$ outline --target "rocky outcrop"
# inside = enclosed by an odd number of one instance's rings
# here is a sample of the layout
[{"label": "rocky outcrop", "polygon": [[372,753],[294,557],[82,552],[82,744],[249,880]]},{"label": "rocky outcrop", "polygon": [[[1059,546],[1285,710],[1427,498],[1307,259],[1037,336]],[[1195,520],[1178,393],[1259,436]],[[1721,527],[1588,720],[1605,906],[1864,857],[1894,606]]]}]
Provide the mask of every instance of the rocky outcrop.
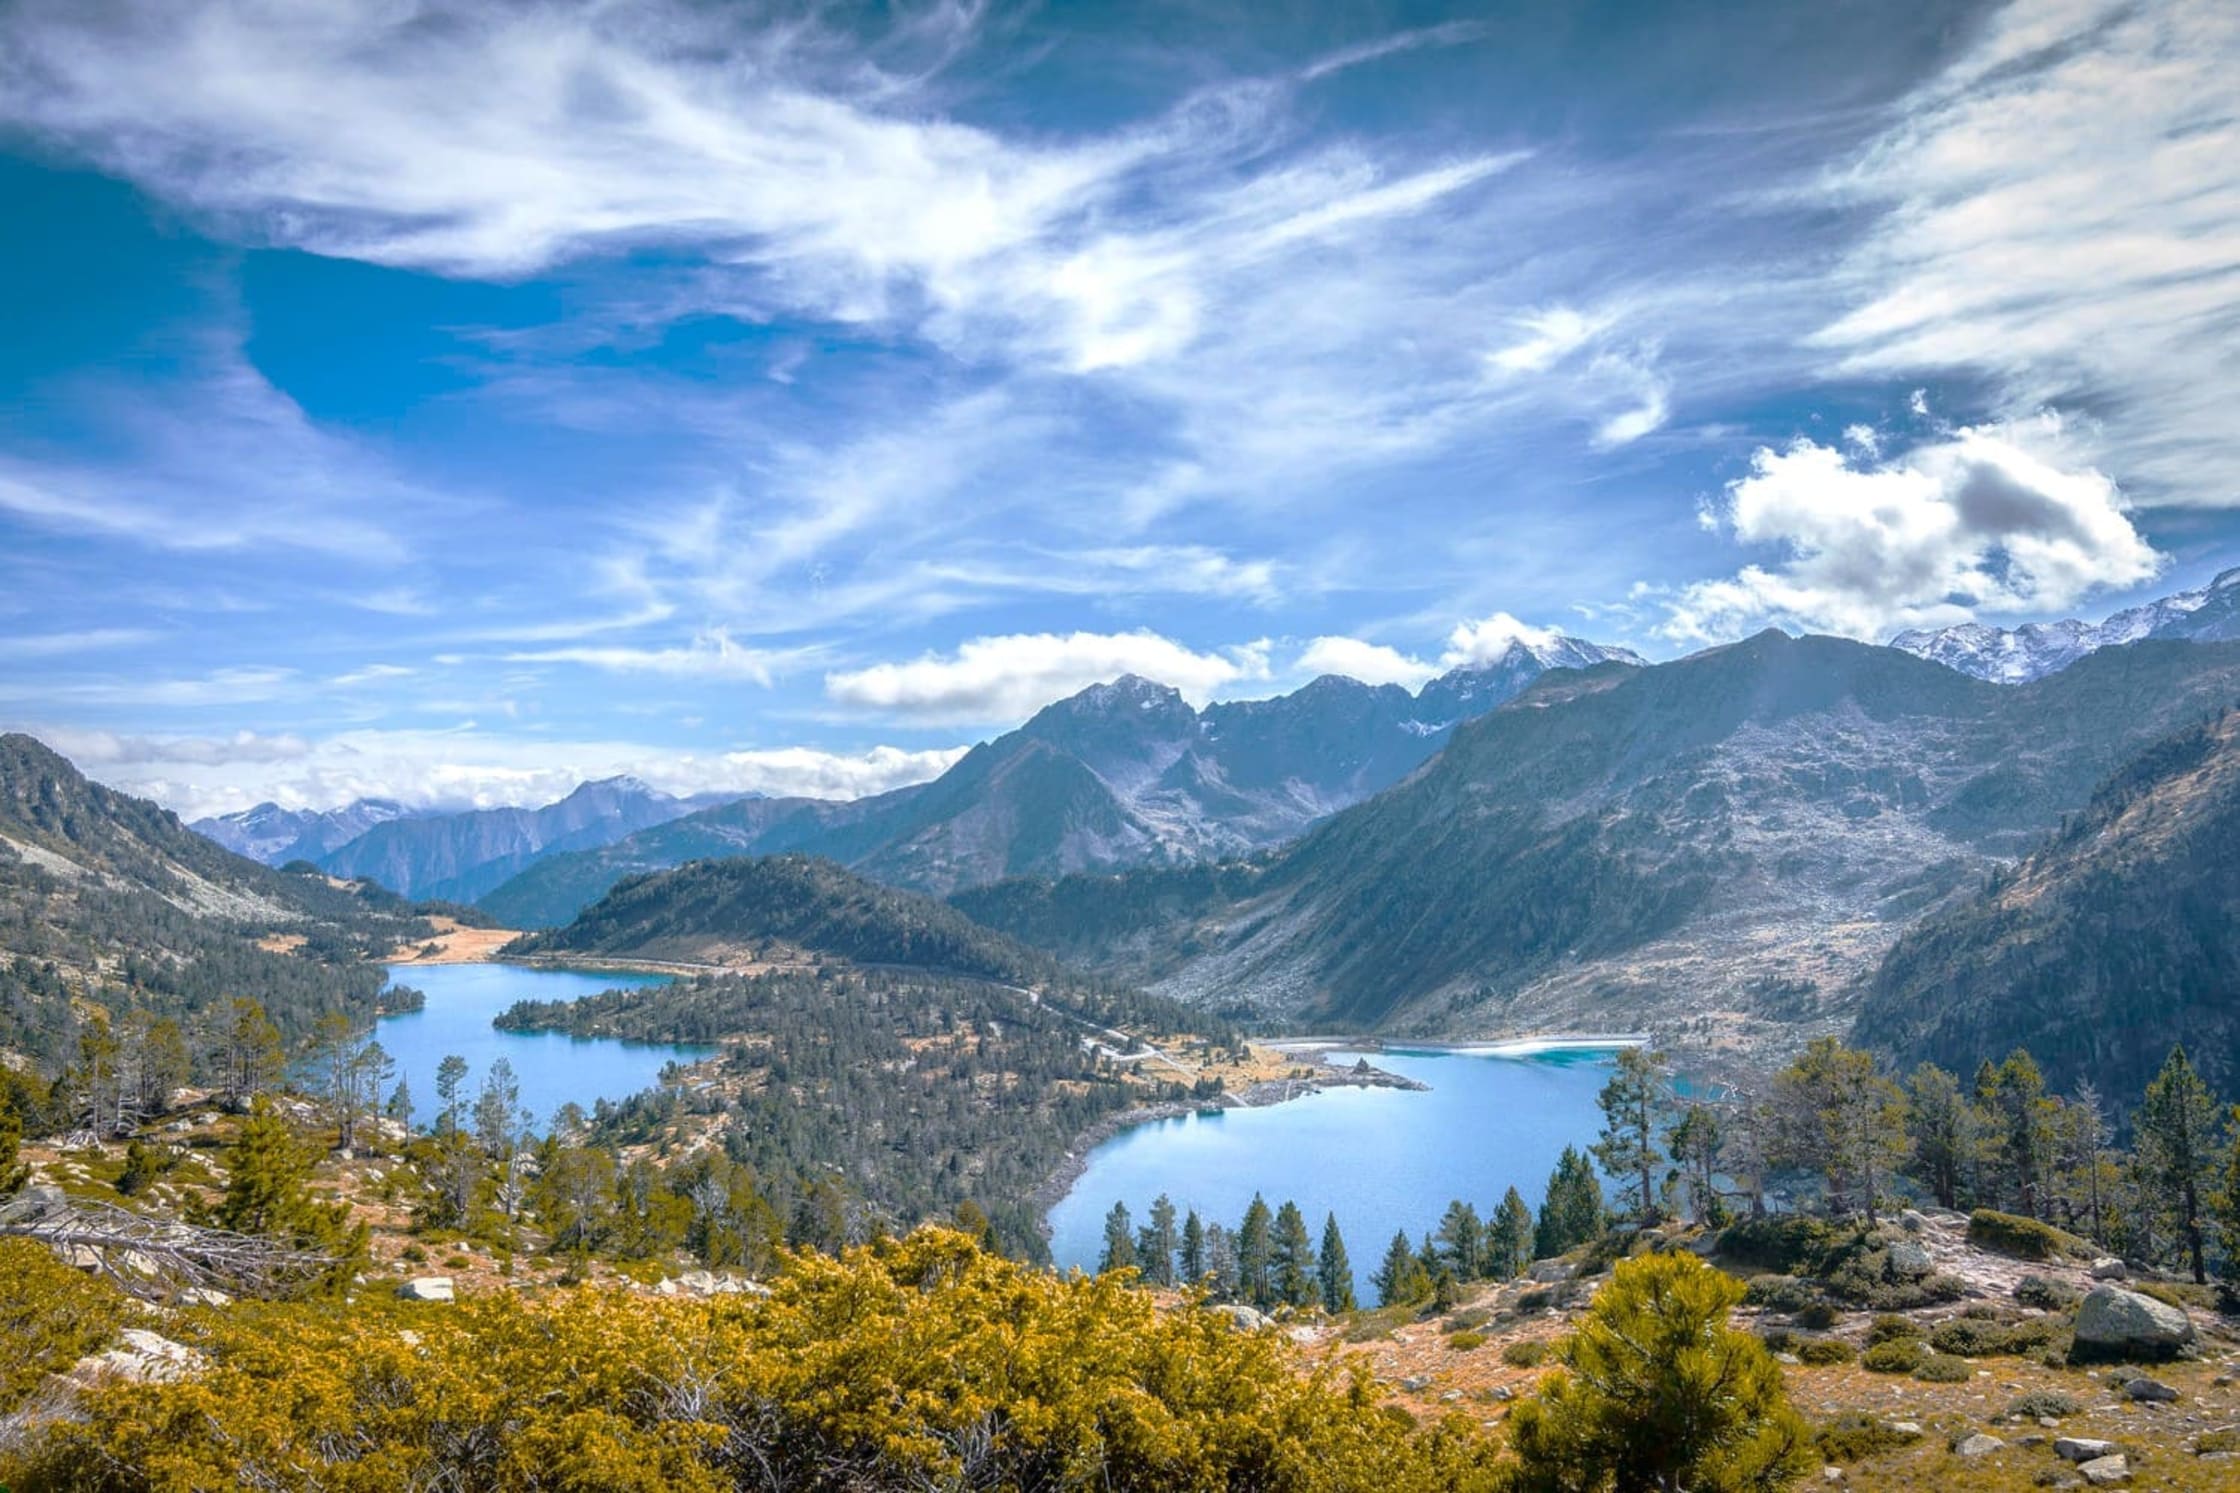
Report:
[{"label": "rocky outcrop", "polygon": [[2104,1284],[2089,1292],[2078,1309],[2073,1356],[2079,1360],[2100,1359],[2167,1358],[2192,1341],[2196,1333],[2190,1318],[2184,1310],[2122,1287]]},{"label": "rocky outcrop", "polygon": [[119,1380],[134,1383],[175,1381],[201,1369],[206,1361],[198,1352],[144,1329],[127,1329],[120,1333],[116,1346],[82,1359],[69,1371],[67,1378],[79,1387],[90,1388],[106,1381]]},{"label": "rocky outcrop", "polygon": [[425,1277],[406,1281],[398,1287],[397,1295],[402,1299],[423,1302],[452,1302],[456,1299],[453,1282],[449,1277]]}]

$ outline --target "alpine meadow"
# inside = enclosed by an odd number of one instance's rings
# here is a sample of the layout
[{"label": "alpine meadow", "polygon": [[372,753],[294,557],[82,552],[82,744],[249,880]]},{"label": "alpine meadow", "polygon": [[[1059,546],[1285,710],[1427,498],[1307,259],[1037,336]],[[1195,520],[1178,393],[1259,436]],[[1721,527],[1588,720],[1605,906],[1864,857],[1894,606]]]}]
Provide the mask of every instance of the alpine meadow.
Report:
[{"label": "alpine meadow", "polygon": [[1768,1493],[2240,1488],[2240,142],[2240,9],[2218,0],[1926,0],[1916,6],[911,0],[0,0],[0,1004],[0,1493]]}]

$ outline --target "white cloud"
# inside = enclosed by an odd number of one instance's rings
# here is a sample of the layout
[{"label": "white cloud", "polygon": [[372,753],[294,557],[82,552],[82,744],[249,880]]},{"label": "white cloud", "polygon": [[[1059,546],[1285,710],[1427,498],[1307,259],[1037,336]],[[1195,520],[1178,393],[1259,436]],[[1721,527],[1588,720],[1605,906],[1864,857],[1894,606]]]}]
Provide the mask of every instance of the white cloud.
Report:
[{"label": "white cloud", "polygon": [[153,630],[141,628],[97,628],[71,632],[40,634],[20,634],[12,637],[0,636],[0,658],[21,660],[42,659],[125,646],[149,641],[161,635]]},{"label": "white cloud", "polygon": [[[863,42],[799,20],[747,30],[742,15],[651,0],[632,6],[561,2],[522,10],[435,0],[412,6],[224,0],[190,6],[132,3],[89,19],[77,5],[33,2],[8,27],[15,61],[4,115],[240,232],[329,254],[487,278],[509,278],[621,245],[692,243],[747,273],[733,298],[845,321],[911,320],[945,343],[1026,337],[1078,372],[1166,356],[1197,336],[1208,280],[1424,207],[1498,168],[1486,158],[1398,174],[1348,172],[1345,156],[1229,186],[1210,168],[1250,155],[1278,134],[1283,87],[1255,82],[1204,90],[1150,123],[1073,144],[1027,143],[938,117],[923,89]],[[1145,230],[1112,226],[1146,186],[1157,187],[1174,215]],[[1459,31],[1419,33],[1403,45],[1468,39]]]},{"label": "white cloud", "polygon": [[1845,426],[1842,437],[1845,443],[1870,458],[1879,456],[1881,448],[1881,437],[1874,428],[1861,422]]},{"label": "white cloud", "polygon": [[1531,374],[1543,372],[1591,341],[1611,323],[1608,314],[1589,315],[1567,306],[1559,306],[1521,316],[1518,324],[1528,335],[1489,354],[1486,360],[1493,369],[1506,374]]},{"label": "white cloud", "polygon": [[1731,578],[1694,583],[1670,598],[1662,634],[1677,641],[1719,641],[1771,623],[1876,640],[1902,627],[1944,626],[1980,615],[2064,610],[2096,589],[2130,587],[2156,575],[2161,559],[2132,525],[2124,496],[2109,478],[2088,466],[2064,465],[2059,425],[2043,419],[2026,425],[1971,428],[1879,464],[1803,438],[1780,450],[1758,449],[1748,476],[1734,482],[1708,519],[1740,543],[1778,550],[1779,560],[1746,566]]},{"label": "white cloud", "polygon": [[571,663],[608,672],[677,678],[743,680],[769,688],[777,671],[812,655],[814,650],[768,650],[740,646],[720,630],[697,637],[689,645],[662,647],[582,645],[505,654],[506,661]]},{"label": "white cloud", "polygon": [[1296,671],[1314,677],[1329,674],[1341,675],[1372,685],[1397,684],[1414,691],[1441,671],[1437,667],[1391,647],[1344,636],[1324,636],[1313,639],[1297,658]]},{"label": "white cloud", "polygon": [[175,678],[108,678],[61,682],[0,682],[0,701],[50,700],[95,706],[190,708],[237,705],[278,699],[293,689],[297,676],[292,669],[268,666],[235,666],[216,669],[201,675]]},{"label": "white cloud", "polygon": [[916,751],[883,745],[852,753],[791,747],[686,753],[628,741],[571,741],[493,734],[470,728],[452,731],[360,730],[316,738],[243,732],[220,736],[128,735],[26,724],[21,727],[46,741],[97,780],[158,801],[189,819],[237,811],[269,799],[289,808],[334,808],[361,798],[391,798],[412,806],[452,808],[542,805],[557,800],[585,781],[626,773],[676,795],[719,792],[852,798],[935,778],[964,754],[964,746]]},{"label": "white cloud", "polygon": [[1128,633],[1019,634],[971,639],[947,656],[930,654],[908,663],[887,663],[826,675],[827,696],[844,705],[929,723],[960,724],[1013,723],[1092,684],[1130,673],[1172,686],[1195,703],[1202,703],[1224,687],[1268,675],[1267,646],[1258,643],[1213,653],[1199,653],[1147,630]]},{"label": "white cloud", "polygon": [[1441,662],[1442,668],[1451,669],[1465,665],[1496,662],[1506,654],[1512,645],[1520,643],[1531,649],[1546,649],[1564,634],[1560,627],[1534,627],[1505,612],[1496,612],[1480,621],[1459,623],[1450,634]]},{"label": "white cloud", "polygon": [[2010,411],[2088,405],[2101,415],[2105,459],[2145,501],[2240,505],[2240,308],[2240,114],[2233,108],[2235,76],[2240,76],[2240,7],[2189,0],[2020,0],[1999,12],[1973,49],[1900,105],[1898,122],[1822,186],[1836,202],[1879,209],[1878,223],[1840,269],[1837,285],[1854,307],[1820,332],[1818,343],[1843,355],[1842,372],[1980,371],[1996,382]]}]

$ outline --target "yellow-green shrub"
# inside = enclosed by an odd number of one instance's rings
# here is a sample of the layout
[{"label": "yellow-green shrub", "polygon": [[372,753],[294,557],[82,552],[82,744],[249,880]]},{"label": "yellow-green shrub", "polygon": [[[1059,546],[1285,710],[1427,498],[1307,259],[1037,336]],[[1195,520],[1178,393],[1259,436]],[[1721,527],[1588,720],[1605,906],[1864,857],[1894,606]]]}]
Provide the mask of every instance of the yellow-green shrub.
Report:
[{"label": "yellow-green shrub", "polygon": [[526,1301],[507,1293],[430,1308],[400,1303],[241,1305],[173,1324],[212,1364],[205,1374],[177,1384],[116,1387],[89,1398],[84,1422],[52,1427],[18,1467],[0,1467],[19,1492],[315,1485],[339,1493],[412,1487],[684,1493],[767,1485],[801,1488],[952,1486],[1125,1489],[1412,1490],[1491,1488],[1493,1444],[1458,1419],[1419,1432],[1384,1412],[1359,1371],[1301,1365],[1281,1335],[1236,1333],[1217,1313],[1166,1310],[1114,1278],[1065,1280],[983,1254],[961,1234],[932,1230],[831,1258],[795,1256],[767,1298],[668,1299],[589,1288]]},{"label": "yellow-green shrub", "polygon": [[0,1416],[17,1408],[47,1376],[65,1369],[110,1341],[123,1320],[125,1300],[114,1288],[62,1264],[46,1247],[25,1239],[0,1239]]}]

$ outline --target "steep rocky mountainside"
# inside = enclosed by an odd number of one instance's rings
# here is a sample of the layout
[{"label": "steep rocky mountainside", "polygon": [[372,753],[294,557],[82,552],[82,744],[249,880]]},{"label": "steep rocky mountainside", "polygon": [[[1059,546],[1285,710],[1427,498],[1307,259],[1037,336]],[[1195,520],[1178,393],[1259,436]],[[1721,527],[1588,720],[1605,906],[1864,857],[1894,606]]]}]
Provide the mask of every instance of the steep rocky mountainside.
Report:
[{"label": "steep rocky mountainside", "polygon": [[1224,1008],[1242,999],[1300,1019],[1427,1033],[1644,1027],[1704,1040],[1797,1035],[1842,1024],[1855,988],[1907,925],[2082,807],[2099,778],[2154,737],[2240,696],[2240,646],[2150,643],[2096,654],[2058,675],[2017,689],[1986,684],[1891,649],[1771,633],[1655,668],[1549,675],[1505,707],[1456,731],[1444,754],[1402,784],[1334,818],[1258,868],[993,887],[958,900],[979,919],[1179,997]]},{"label": "steep rocky mountainside", "polygon": [[382,975],[362,960],[429,928],[412,907],[380,888],[280,872],[224,850],[157,806],[87,781],[68,761],[27,735],[0,736],[0,1044],[49,1054],[64,1050],[76,1029],[81,998],[186,1016],[236,994],[263,1001],[285,1028],[298,1029],[323,1010],[369,1007]]},{"label": "steep rocky mountainside", "polygon": [[317,860],[380,824],[417,815],[415,811],[389,799],[363,799],[334,810],[289,810],[269,801],[237,813],[194,820],[189,827],[235,853],[271,866],[281,866],[296,860]]},{"label": "steep rocky mountainside", "polygon": [[1972,622],[1934,631],[1911,630],[1895,636],[1890,645],[1978,678],[2005,683],[2026,682],[2063,669],[2094,650],[2149,639],[2180,641],[2240,641],[2240,568],[2220,573],[2207,587],[2118,612],[2097,625],[2072,619],[2007,629]]},{"label": "steep rocky mountainside", "polygon": [[705,857],[803,851],[827,857],[888,883],[940,894],[1019,876],[1047,876],[1143,865],[1177,865],[1248,854],[1292,839],[1310,825],[1395,783],[1436,752],[1457,723],[1494,708],[1550,669],[1639,664],[1632,654],[1560,637],[1535,648],[1517,642],[1492,663],[1455,669],[1412,696],[1404,689],[1327,676],[1282,697],[1193,708],[1169,687],[1130,677],[1091,688],[1046,708],[1017,730],[978,746],[932,783],[845,805],[797,799],[735,805],[676,821],[587,853],[548,858],[479,900],[494,917],[524,927],[563,923],[622,877]]},{"label": "steep rocky mountainside", "polygon": [[2137,1094],[2181,1039],[2212,1089],[2229,1093],[2240,1087],[2240,817],[2240,715],[2226,713],[2157,742],[2109,778],[2084,809],[2020,865],[1997,872],[1980,892],[1909,931],[1885,959],[1859,1012],[1857,1034],[1908,1063],[1928,1058],[1962,1072],[2026,1045],[2059,1089],[2088,1076],[2108,1094]]},{"label": "steep rocky mountainside", "polygon": [[342,877],[368,877],[407,897],[471,902],[545,856],[604,846],[634,832],[729,802],[731,794],[681,798],[659,792],[631,778],[619,777],[581,785],[564,799],[537,809],[501,808],[395,819],[375,826],[336,849],[313,858],[321,868]]}]

